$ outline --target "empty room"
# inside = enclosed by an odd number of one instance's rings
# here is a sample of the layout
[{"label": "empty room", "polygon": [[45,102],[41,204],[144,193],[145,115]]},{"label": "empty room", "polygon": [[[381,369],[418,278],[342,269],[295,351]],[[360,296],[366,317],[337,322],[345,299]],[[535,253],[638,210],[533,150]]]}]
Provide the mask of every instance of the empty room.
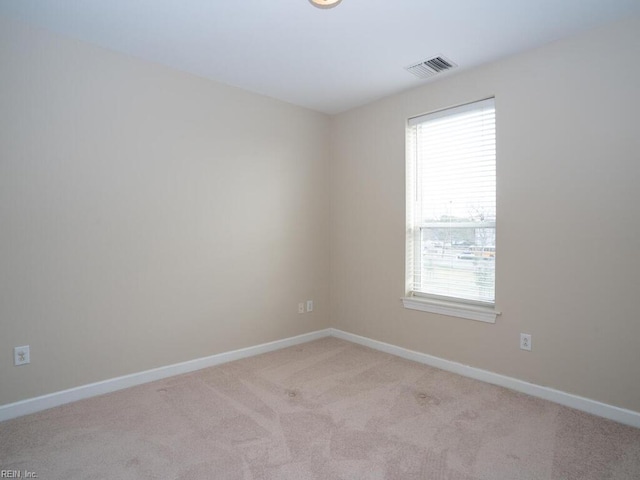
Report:
[{"label": "empty room", "polygon": [[640,121],[640,2],[636,0],[243,0],[0,0],[0,478],[76,479],[367,480],[615,480],[640,478],[640,307]]}]

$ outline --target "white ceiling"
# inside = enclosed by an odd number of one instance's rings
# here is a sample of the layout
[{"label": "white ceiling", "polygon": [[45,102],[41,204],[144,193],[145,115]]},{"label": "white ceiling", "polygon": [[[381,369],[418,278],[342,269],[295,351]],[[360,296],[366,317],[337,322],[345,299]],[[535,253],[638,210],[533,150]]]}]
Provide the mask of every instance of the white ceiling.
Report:
[{"label": "white ceiling", "polygon": [[306,0],[0,0],[0,14],[17,18],[78,39],[322,112],[337,113],[433,80],[420,80],[405,71],[403,67],[441,53],[461,66],[447,75],[556,40],[599,25],[640,14],[640,0],[344,0],[337,8],[326,10],[316,9]]}]

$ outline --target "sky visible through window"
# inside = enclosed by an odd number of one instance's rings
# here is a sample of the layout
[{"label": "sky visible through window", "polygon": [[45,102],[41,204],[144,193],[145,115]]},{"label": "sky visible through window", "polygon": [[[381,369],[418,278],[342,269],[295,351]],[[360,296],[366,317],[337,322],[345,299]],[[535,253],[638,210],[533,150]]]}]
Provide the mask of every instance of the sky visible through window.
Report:
[{"label": "sky visible through window", "polygon": [[419,178],[422,196],[421,207],[423,221],[428,222],[448,220],[495,220],[496,213],[495,196],[495,142],[494,115],[488,116],[482,112],[466,112],[455,116],[442,118],[419,125],[418,138],[423,140],[417,144],[420,158],[419,169]]}]

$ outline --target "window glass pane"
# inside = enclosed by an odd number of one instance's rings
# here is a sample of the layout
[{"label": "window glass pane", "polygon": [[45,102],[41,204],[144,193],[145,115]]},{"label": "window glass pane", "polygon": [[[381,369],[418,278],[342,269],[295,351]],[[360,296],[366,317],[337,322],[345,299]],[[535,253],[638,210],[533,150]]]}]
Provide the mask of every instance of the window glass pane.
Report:
[{"label": "window glass pane", "polygon": [[411,293],[451,297],[462,300],[493,303],[495,298],[496,216],[496,164],[495,141],[495,112],[493,101],[489,100],[451,110],[450,115],[445,111],[412,120],[407,144],[410,164],[408,170],[408,184],[410,188],[408,204],[410,227],[412,238],[406,254],[412,259],[410,282]]}]

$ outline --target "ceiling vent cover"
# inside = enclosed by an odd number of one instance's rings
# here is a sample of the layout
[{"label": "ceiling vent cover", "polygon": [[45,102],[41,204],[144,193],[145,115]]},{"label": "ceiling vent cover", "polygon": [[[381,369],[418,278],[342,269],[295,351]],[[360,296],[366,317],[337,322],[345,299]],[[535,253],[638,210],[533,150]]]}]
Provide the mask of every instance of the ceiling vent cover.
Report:
[{"label": "ceiling vent cover", "polygon": [[439,55],[409,66],[404,68],[409,72],[419,78],[428,78],[439,73],[450,70],[458,66],[458,65],[442,55]]}]

